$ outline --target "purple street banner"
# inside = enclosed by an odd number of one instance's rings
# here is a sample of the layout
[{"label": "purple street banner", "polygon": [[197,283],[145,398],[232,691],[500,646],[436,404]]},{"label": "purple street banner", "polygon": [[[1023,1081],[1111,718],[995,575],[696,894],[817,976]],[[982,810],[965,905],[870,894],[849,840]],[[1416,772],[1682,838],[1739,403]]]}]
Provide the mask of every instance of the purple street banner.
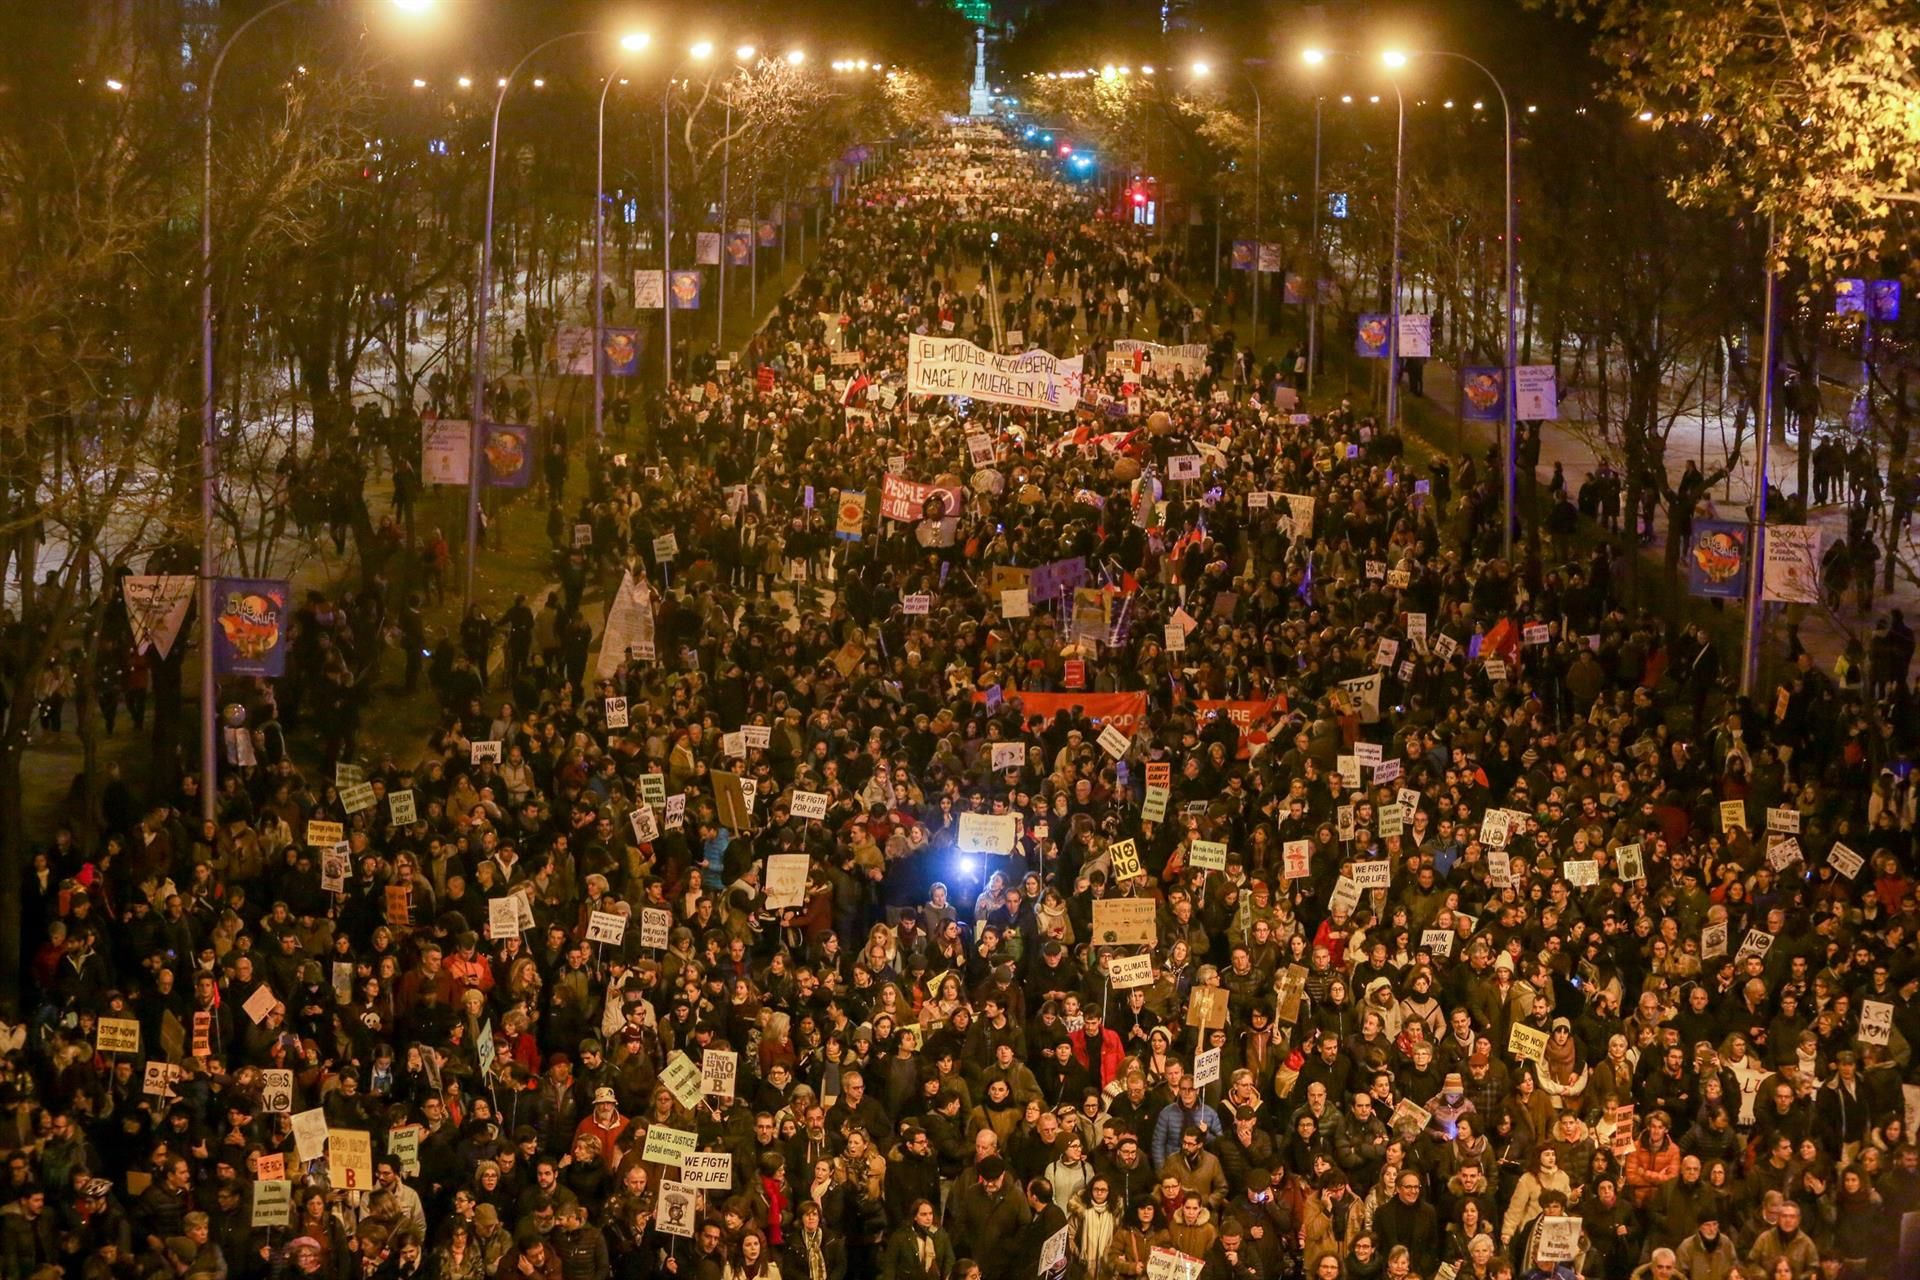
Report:
[{"label": "purple street banner", "polygon": [[1834,313],[1839,315],[1852,314],[1864,314],[1866,310],[1866,281],[1858,278],[1842,278],[1834,280]]},{"label": "purple street banner", "polygon": [[1256,264],[1256,245],[1254,241],[1246,240],[1236,240],[1232,242],[1230,262],[1231,269],[1239,271],[1252,271]]},{"label": "purple street banner", "polygon": [[725,244],[726,259],[729,265],[737,268],[746,266],[752,257],[752,246],[750,233],[746,231],[734,231],[727,233]]},{"label": "purple street banner", "polygon": [[1358,317],[1355,344],[1356,355],[1363,358],[1387,358],[1388,352],[1391,317],[1384,313],[1363,313]]},{"label": "purple street banner", "polygon": [[1868,312],[1877,323],[1892,323],[1899,320],[1902,285],[1899,279],[1876,279],[1868,283]]},{"label": "purple street banner", "polygon": [[773,248],[778,246],[779,227],[773,219],[763,219],[757,223],[757,242],[760,248]]},{"label": "purple street banner", "polygon": [[1466,367],[1462,373],[1462,418],[1471,421],[1500,421],[1504,419],[1504,378],[1502,369],[1485,367]]},{"label": "purple street banner", "polygon": [[639,346],[637,328],[605,328],[602,337],[602,347],[603,373],[608,376],[633,376],[638,372]]},{"label": "purple street banner", "polygon": [[531,485],[533,462],[529,427],[509,424],[488,424],[485,429],[484,455],[487,468],[487,480],[490,487],[511,488],[525,488]]},{"label": "purple street banner", "polygon": [[1693,526],[1688,553],[1689,594],[1698,596],[1729,599],[1744,598],[1748,559],[1747,553],[1750,530],[1744,522],[1717,520],[1696,520]]},{"label": "purple street banner", "polygon": [[220,674],[274,678],[284,675],[287,634],[288,582],[277,580],[221,578],[214,583],[215,614],[218,625],[213,634],[215,668]]},{"label": "purple street banner", "polygon": [[676,270],[671,273],[669,289],[672,301],[672,308],[678,310],[696,310],[700,307],[702,288],[701,272],[695,270]]}]

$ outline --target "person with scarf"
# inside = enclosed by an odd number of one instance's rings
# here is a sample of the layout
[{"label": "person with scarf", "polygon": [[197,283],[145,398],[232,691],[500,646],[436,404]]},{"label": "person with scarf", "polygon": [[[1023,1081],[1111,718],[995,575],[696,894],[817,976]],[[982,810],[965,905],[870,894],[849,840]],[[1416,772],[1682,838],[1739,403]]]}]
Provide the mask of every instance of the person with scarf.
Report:
[{"label": "person with scarf", "polygon": [[781,1275],[788,1280],[845,1280],[848,1262],[844,1239],[824,1223],[820,1205],[810,1200],[802,1203],[798,1210],[797,1226],[787,1234],[787,1241]]},{"label": "person with scarf", "polygon": [[882,1258],[881,1280],[940,1280],[954,1269],[955,1256],[948,1232],[936,1225],[933,1205],[928,1200],[918,1200],[910,1208],[910,1217],[889,1239]]},{"label": "person with scarf", "polygon": [[1153,1248],[1164,1234],[1158,1202],[1150,1197],[1134,1201],[1132,1220],[1124,1228],[1116,1231],[1105,1252],[1101,1275],[1133,1280],[1146,1274]]},{"label": "person with scarf", "polygon": [[1553,1021],[1537,1079],[1541,1090],[1555,1101],[1561,1110],[1577,1111],[1590,1078],[1584,1052],[1573,1033],[1570,1019],[1556,1016]]},{"label": "person with scarf", "polygon": [[1111,1196],[1111,1184],[1105,1176],[1096,1175],[1086,1185],[1081,1193],[1071,1198],[1068,1202],[1070,1255],[1073,1260],[1075,1280],[1103,1280],[1116,1273],[1107,1266],[1107,1256],[1116,1236],[1123,1230],[1118,1209]]}]

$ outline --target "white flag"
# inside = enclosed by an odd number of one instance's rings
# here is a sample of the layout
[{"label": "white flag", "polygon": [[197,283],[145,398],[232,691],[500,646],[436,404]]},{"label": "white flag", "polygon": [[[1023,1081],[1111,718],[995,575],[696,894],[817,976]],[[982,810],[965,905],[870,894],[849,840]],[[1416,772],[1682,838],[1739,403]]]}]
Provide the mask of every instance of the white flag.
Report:
[{"label": "white flag", "polygon": [[123,597],[137,651],[143,653],[152,647],[162,659],[166,658],[183,625],[198,579],[192,575],[131,575],[123,580]]}]

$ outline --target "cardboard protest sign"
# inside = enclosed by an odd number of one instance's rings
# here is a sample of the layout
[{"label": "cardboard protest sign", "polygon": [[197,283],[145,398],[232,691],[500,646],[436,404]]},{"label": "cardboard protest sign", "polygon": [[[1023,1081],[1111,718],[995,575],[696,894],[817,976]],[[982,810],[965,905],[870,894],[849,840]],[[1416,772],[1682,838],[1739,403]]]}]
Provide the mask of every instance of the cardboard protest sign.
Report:
[{"label": "cardboard protest sign", "polygon": [[250,1225],[254,1228],[278,1228],[290,1226],[292,1213],[292,1182],[285,1179],[262,1180],[254,1181],[253,1187]]},{"label": "cardboard protest sign", "polygon": [[652,1125],[647,1130],[642,1151],[642,1159],[647,1162],[665,1164],[678,1170],[685,1156],[697,1151],[697,1135],[692,1132],[661,1125]]},{"label": "cardboard protest sign", "polygon": [[709,1048],[704,1051],[701,1067],[701,1090],[704,1095],[731,1098],[735,1096],[738,1067],[738,1054],[734,1051]]},{"label": "cardboard protest sign", "polygon": [[1155,900],[1148,898],[1101,898],[1093,902],[1093,939],[1096,944],[1153,945],[1157,942],[1157,917]]},{"label": "cardboard protest sign", "polygon": [[1110,960],[1108,966],[1108,981],[1115,990],[1126,990],[1152,985],[1152,959],[1150,955],[1142,954],[1130,956],[1117,956]]},{"label": "cardboard protest sign", "polygon": [[660,1079],[682,1106],[690,1110],[702,1100],[702,1072],[684,1052],[676,1050],[669,1058],[661,1072]]},{"label": "cardboard protest sign", "polygon": [[96,1049],[103,1053],[139,1053],[141,1044],[140,1025],[136,1019],[128,1018],[102,1017],[96,1023]]},{"label": "cardboard protest sign", "polygon": [[354,1190],[370,1190],[373,1186],[373,1163],[371,1133],[363,1130],[330,1130],[327,1139],[327,1164],[329,1180],[335,1189]]},{"label": "cardboard protest sign", "polygon": [[269,1069],[261,1070],[262,1087],[261,1092],[261,1106],[263,1111],[270,1114],[291,1114],[294,1094],[294,1072],[290,1069]]},{"label": "cardboard protest sign", "polygon": [[587,940],[591,943],[618,946],[624,941],[628,918],[614,912],[595,910],[590,912],[587,931]]}]

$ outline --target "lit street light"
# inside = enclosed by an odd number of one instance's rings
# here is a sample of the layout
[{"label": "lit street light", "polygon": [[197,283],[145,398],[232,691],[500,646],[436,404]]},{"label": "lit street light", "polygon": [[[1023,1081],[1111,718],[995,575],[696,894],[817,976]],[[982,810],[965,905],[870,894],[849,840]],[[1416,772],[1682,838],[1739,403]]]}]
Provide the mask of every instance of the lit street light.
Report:
[{"label": "lit street light", "polygon": [[[212,237],[213,122],[219,73],[235,44],[260,20],[293,4],[297,0],[275,0],[240,23],[217,50],[206,81],[203,111],[203,160],[201,212],[202,478],[201,506],[202,534],[199,605],[202,636],[201,700],[201,817],[209,821],[216,818],[218,746],[214,644],[214,496],[217,453],[213,308]],[[435,0],[390,0],[398,10],[418,15],[430,9]],[[118,91],[120,86],[109,80],[109,87]]]},{"label": "lit street light", "polygon": [[[605,187],[604,182],[605,107],[608,95],[617,77],[610,73],[606,78],[600,98],[597,116],[596,167],[596,192],[594,206],[594,264],[593,287],[594,321],[593,374],[593,422],[596,439],[604,434],[604,306],[603,257]],[[635,31],[624,35],[618,40],[619,49],[628,52],[637,52],[649,47],[650,33]]]}]

